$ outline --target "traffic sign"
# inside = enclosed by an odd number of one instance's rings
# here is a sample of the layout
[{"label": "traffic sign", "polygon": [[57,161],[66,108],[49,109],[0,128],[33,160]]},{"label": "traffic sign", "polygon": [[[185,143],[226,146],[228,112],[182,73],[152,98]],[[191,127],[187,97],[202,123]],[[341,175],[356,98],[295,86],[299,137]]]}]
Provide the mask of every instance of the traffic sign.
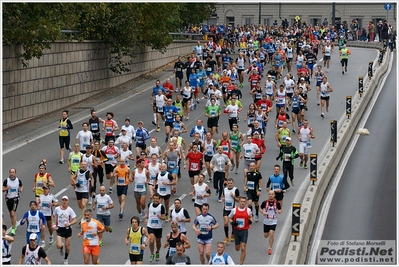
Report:
[{"label": "traffic sign", "polygon": [[346,96],[346,114],[349,120],[351,113],[351,103],[352,97],[350,96]]},{"label": "traffic sign", "polygon": [[209,26],[207,25],[203,25],[203,32],[205,33],[209,32]]},{"label": "traffic sign", "polygon": [[300,210],[301,204],[299,203],[293,203],[292,206],[292,235],[295,236],[295,241],[296,239],[296,237],[299,236],[300,228]]},{"label": "traffic sign", "polygon": [[361,97],[363,93],[363,76],[359,76],[358,79],[358,92],[360,96]]},{"label": "traffic sign", "polygon": [[392,8],[392,4],[391,3],[387,3],[385,4],[384,5],[384,9],[388,11]]},{"label": "traffic sign", "polygon": [[310,180],[312,181],[316,181],[317,179],[317,154],[310,154]]},{"label": "traffic sign", "polygon": [[219,33],[224,33],[225,31],[225,26],[223,25],[219,25],[217,29]]}]

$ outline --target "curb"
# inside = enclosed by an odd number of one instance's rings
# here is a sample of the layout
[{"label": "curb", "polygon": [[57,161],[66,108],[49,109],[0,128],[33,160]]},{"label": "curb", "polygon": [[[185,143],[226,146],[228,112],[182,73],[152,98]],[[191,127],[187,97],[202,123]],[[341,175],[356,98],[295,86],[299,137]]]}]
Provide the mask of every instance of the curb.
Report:
[{"label": "curb", "polygon": [[[374,61],[373,78],[364,78],[364,86],[362,98],[358,96],[352,100],[352,114],[350,119],[345,118],[337,130],[337,142],[335,147],[329,147],[327,152],[318,165],[317,175],[318,179],[314,185],[309,185],[301,202],[300,226],[301,230],[301,234],[295,242],[293,236],[290,237],[284,264],[290,265],[295,264],[305,264],[310,239],[313,233],[314,226],[325,191],[336,169],[340,162],[340,159],[344,153],[349,142],[356,130],[363,113],[374,94],[375,90],[381,79],[386,73],[389,63],[391,52],[384,53],[383,63],[381,65],[375,64],[376,60]],[[375,43],[377,44],[364,42],[359,44],[350,42],[347,46],[381,49],[383,44]]]}]

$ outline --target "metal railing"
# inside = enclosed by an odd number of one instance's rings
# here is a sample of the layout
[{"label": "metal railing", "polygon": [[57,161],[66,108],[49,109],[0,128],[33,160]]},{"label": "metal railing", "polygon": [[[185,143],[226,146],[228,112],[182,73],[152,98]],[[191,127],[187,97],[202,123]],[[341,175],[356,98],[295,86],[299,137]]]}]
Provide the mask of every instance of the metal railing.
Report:
[{"label": "metal railing", "polygon": [[204,35],[203,34],[193,33],[175,32],[177,33],[171,32],[170,35],[172,36],[173,40],[202,40],[204,39]]}]

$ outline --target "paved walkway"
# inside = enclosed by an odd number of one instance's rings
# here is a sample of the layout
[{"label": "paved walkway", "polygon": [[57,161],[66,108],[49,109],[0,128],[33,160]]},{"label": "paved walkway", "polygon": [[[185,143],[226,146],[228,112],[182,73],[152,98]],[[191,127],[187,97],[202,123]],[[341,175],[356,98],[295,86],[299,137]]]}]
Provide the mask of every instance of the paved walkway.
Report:
[{"label": "paved walkway", "polygon": [[79,118],[85,117],[89,118],[91,109],[95,108],[99,114],[110,106],[132,96],[145,91],[155,86],[155,82],[158,78],[163,84],[168,76],[169,78],[170,76],[172,84],[174,84],[174,78],[173,69],[174,63],[171,63],[148,73],[119,86],[107,89],[102,92],[92,96],[92,97],[66,107],[63,107],[50,113],[44,114],[37,118],[3,130],[2,140],[3,146],[3,154],[7,153],[19,147],[24,144],[32,141],[51,132],[57,131],[57,127],[61,116],[62,110],[66,109],[69,110],[69,117],[72,121],[76,121]]}]

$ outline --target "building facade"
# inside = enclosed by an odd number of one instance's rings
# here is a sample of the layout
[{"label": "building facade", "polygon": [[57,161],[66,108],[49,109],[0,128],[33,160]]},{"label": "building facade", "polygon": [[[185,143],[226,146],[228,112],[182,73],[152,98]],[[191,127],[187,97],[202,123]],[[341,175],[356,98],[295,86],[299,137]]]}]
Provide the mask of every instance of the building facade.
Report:
[{"label": "building facade", "polygon": [[[209,25],[221,24],[232,25],[244,25],[259,24],[272,26],[276,19],[280,26],[283,19],[287,19],[290,25],[294,23],[296,15],[300,17],[301,22],[305,22],[312,25],[321,24],[326,17],[328,22],[332,24],[333,10],[333,2],[317,3],[280,2],[264,2],[256,3],[252,2],[246,3],[233,2],[229,3],[223,3],[221,2],[216,4],[216,11],[214,15],[208,22]],[[335,18],[342,21],[346,21],[350,24],[353,19],[357,19],[360,27],[367,27],[368,22],[372,20],[376,26],[377,21],[385,19],[396,29],[397,21],[397,2],[391,2],[392,8],[387,12],[384,7],[384,2],[375,3],[363,2],[350,2],[346,3],[340,2],[335,2]]]}]

